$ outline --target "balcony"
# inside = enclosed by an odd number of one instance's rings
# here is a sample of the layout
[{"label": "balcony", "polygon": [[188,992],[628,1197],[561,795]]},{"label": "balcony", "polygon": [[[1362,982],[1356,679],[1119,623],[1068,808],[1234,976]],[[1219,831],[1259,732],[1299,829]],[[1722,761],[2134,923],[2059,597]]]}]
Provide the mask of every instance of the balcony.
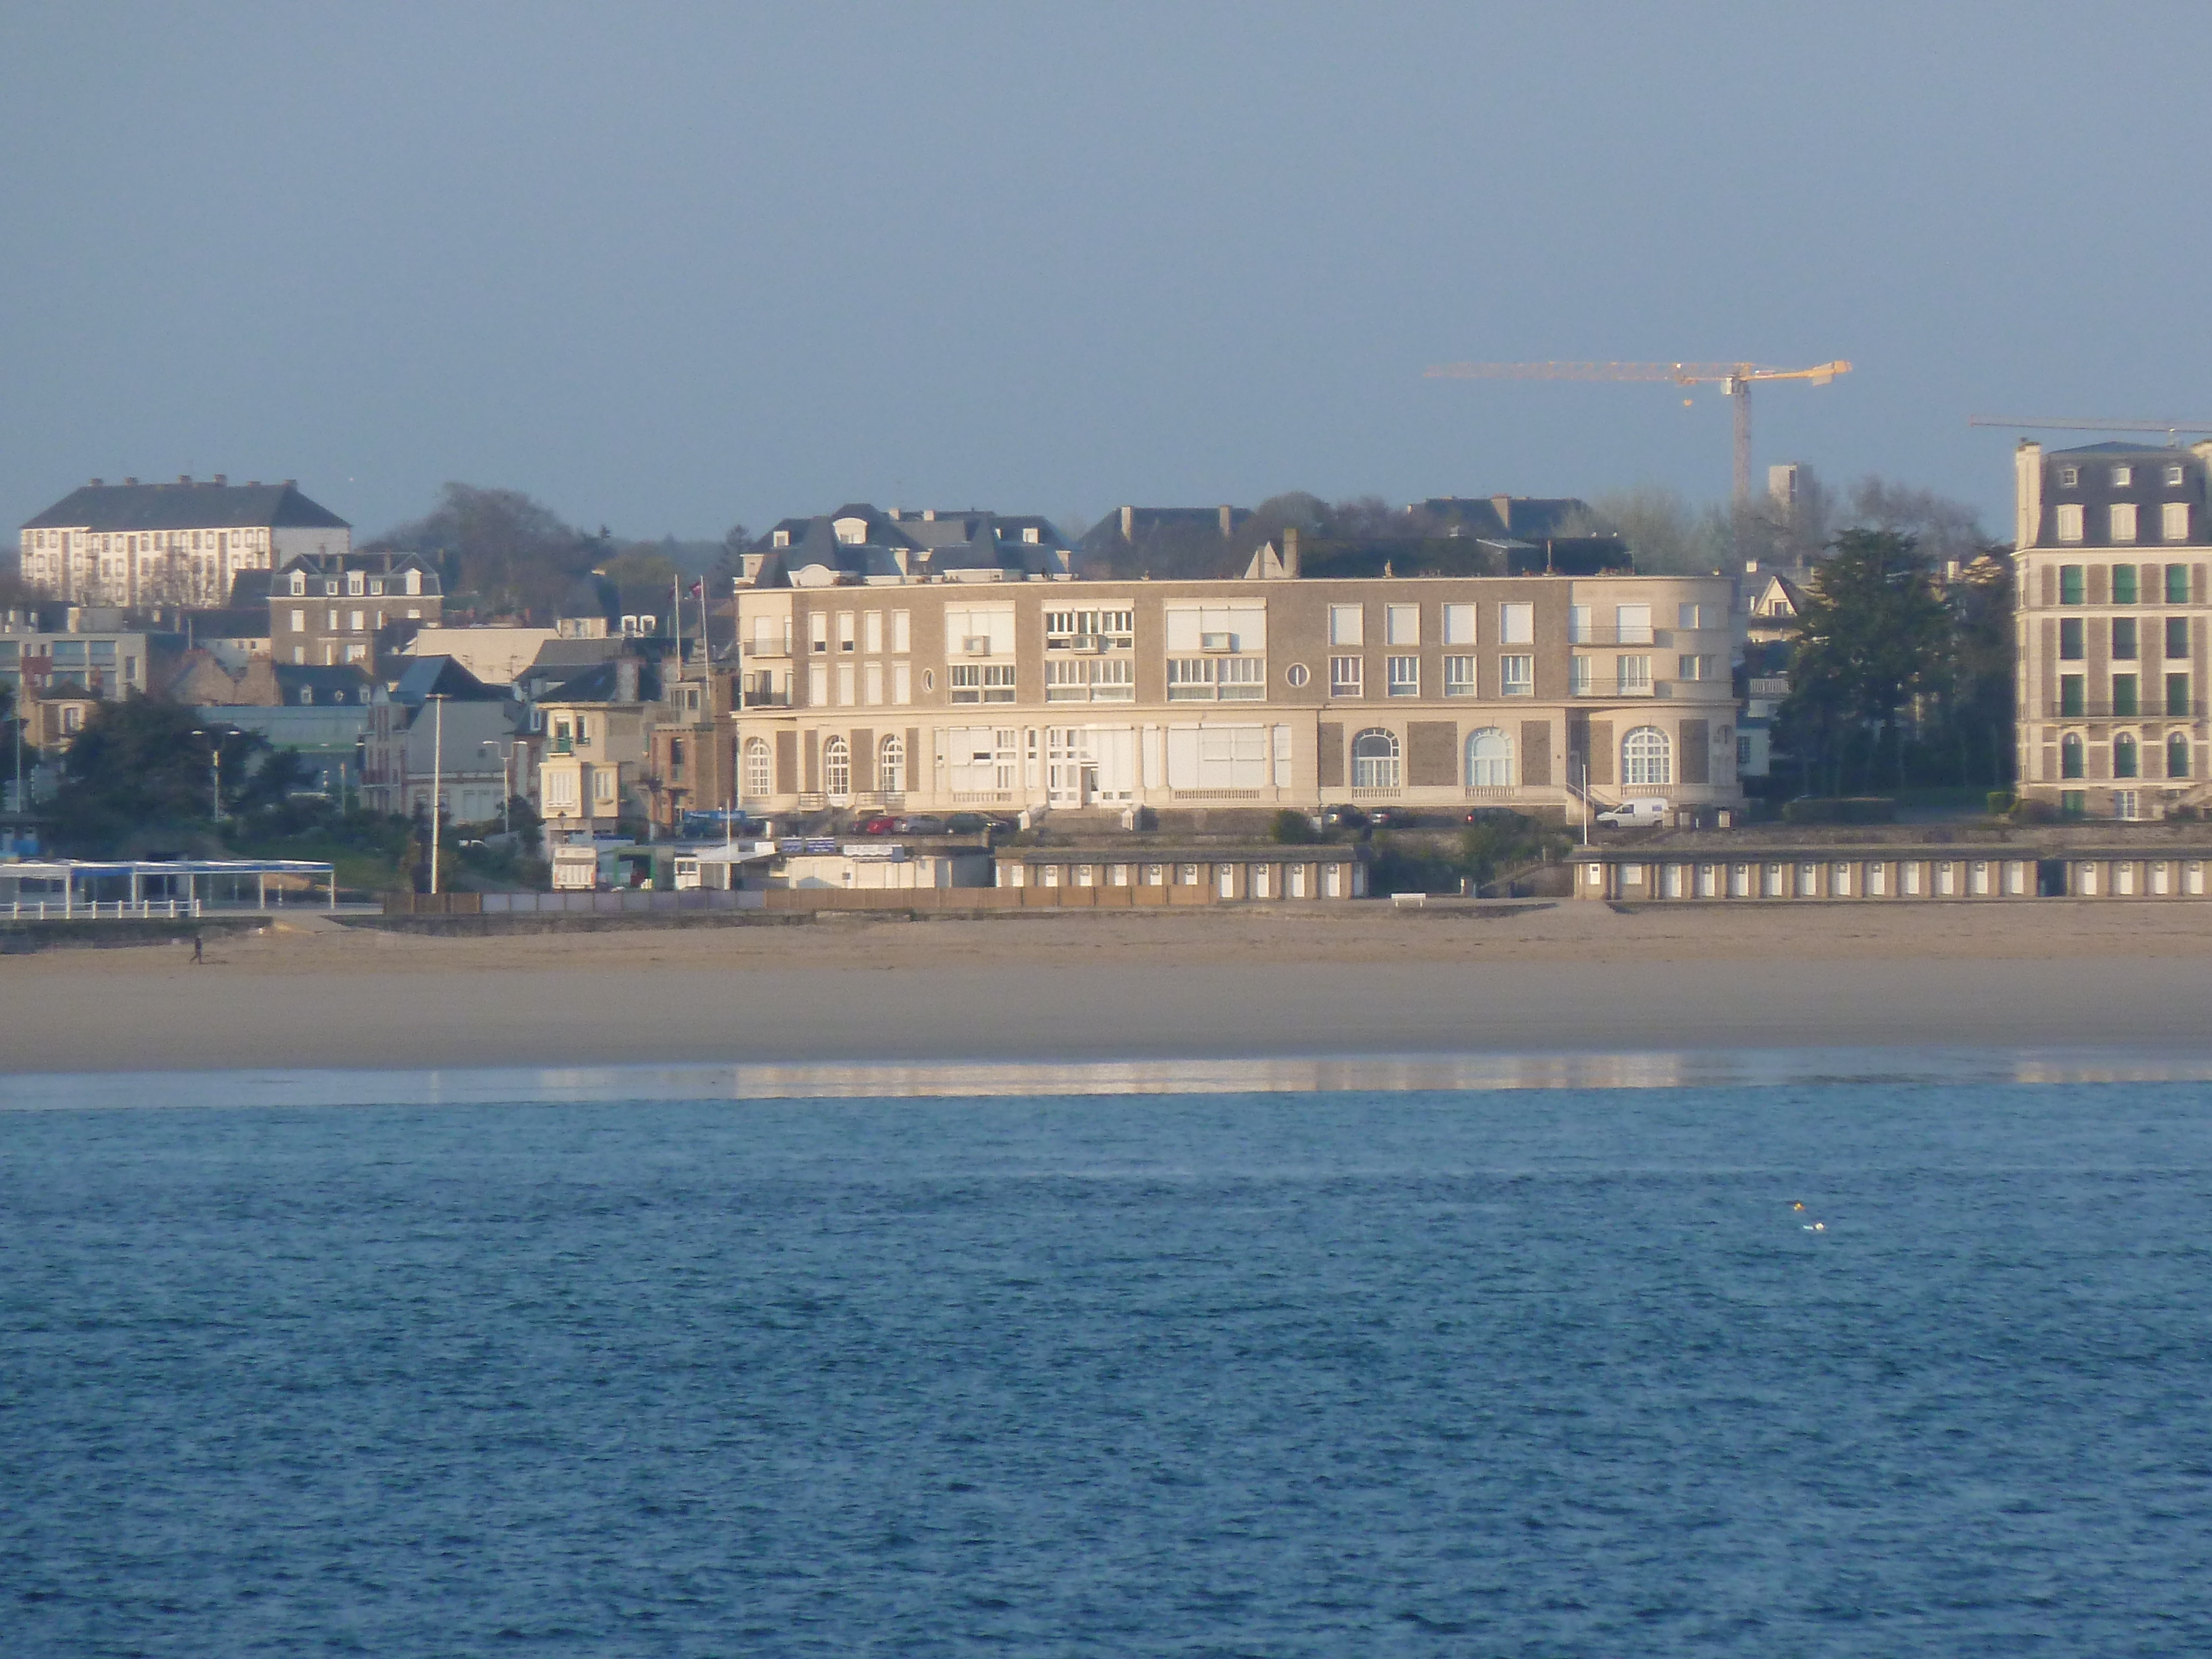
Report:
[{"label": "balcony", "polygon": [[549,741],[546,753],[556,756],[569,756],[575,752],[575,745],[573,738],[556,738]]},{"label": "balcony", "polygon": [[1569,643],[1574,645],[1620,646],[1652,646],[1655,642],[1655,629],[1650,626],[1623,629],[1616,625],[1592,625],[1569,629]]},{"label": "balcony", "polygon": [[2111,701],[2087,701],[2070,706],[2058,701],[2046,703],[2043,720],[2148,720],[2203,719],[2207,714],[2206,700],[2192,700],[2184,704],[2152,699],[2124,707]]}]

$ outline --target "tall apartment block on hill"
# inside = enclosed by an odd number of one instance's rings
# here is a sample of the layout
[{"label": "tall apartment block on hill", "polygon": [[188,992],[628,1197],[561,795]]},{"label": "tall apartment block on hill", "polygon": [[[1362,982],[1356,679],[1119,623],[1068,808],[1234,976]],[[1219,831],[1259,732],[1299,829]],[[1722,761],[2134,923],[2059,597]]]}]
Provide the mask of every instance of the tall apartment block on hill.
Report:
[{"label": "tall apartment block on hill", "polygon": [[20,532],[20,568],[23,581],[49,597],[90,605],[126,607],[222,605],[240,573],[273,570],[303,555],[343,555],[350,550],[350,526],[300,492],[294,481],[235,485],[218,475],[206,482],[182,477],[173,483],[90,482],[26,522]]}]

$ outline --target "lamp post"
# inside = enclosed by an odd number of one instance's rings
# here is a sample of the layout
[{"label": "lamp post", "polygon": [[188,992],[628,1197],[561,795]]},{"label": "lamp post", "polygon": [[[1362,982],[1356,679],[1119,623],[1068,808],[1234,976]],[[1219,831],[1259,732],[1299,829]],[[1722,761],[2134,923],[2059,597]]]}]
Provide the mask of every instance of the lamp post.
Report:
[{"label": "lamp post", "polygon": [[440,892],[440,854],[441,837],[441,810],[442,790],[442,706],[446,695],[432,693],[428,699],[434,706],[434,769],[432,797],[429,804],[430,842],[429,890],[434,896]]},{"label": "lamp post", "polygon": [[500,753],[502,763],[502,792],[501,805],[503,834],[511,834],[511,800],[513,791],[509,779],[513,749],[512,742],[504,746],[495,738],[480,741],[479,749],[491,749]]},{"label": "lamp post", "polygon": [[219,827],[222,821],[220,800],[220,735],[216,732],[203,729],[195,729],[191,735],[207,738],[209,744],[211,773],[211,822]]}]

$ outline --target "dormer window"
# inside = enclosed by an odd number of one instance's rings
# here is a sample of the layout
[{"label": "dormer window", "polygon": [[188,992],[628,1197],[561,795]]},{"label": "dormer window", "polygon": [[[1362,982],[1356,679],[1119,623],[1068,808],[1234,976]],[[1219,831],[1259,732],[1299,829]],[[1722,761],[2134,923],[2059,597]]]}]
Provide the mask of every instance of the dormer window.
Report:
[{"label": "dormer window", "polygon": [[337,597],[340,590],[338,581],[334,578],[325,579],[324,585],[325,597]]},{"label": "dormer window", "polygon": [[777,530],[772,532],[771,544],[773,547],[784,548],[790,546],[790,535],[787,530]]},{"label": "dormer window", "polygon": [[361,597],[364,592],[364,575],[358,571],[349,573],[347,578],[347,591],[349,597]]},{"label": "dormer window", "polygon": [[2079,468],[2072,465],[2065,465],[2058,469],[2058,481],[2061,488],[2072,489],[2079,486]]},{"label": "dormer window", "polygon": [[2167,487],[2179,487],[2185,483],[2185,469],[2181,465],[2174,464],[2165,467],[2164,482]]},{"label": "dormer window", "polygon": [[858,545],[866,543],[867,528],[866,521],[856,518],[836,520],[833,526],[837,541],[842,544]]},{"label": "dormer window", "polygon": [[384,590],[384,584],[381,579],[371,579],[368,584],[368,590],[370,596],[382,596]]},{"label": "dormer window", "polygon": [[290,592],[295,596],[304,596],[307,590],[307,581],[303,572],[293,571],[290,579]]},{"label": "dormer window", "polygon": [[2125,488],[2132,485],[2132,466],[2124,464],[2114,465],[2111,471],[2111,483],[2114,488]]},{"label": "dormer window", "polygon": [[410,595],[420,594],[421,589],[421,572],[410,569],[405,575],[405,592]]},{"label": "dormer window", "polygon": [[1022,540],[1027,544],[1041,544],[1041,531],[1036,526],[1024,527]]}]

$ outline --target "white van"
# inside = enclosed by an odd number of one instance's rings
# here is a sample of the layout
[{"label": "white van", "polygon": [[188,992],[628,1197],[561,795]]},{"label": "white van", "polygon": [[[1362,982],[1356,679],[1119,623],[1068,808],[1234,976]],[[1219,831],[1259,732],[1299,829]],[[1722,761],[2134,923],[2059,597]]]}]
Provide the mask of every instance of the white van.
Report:
[{"label": "white van", "polygon": [[1617,806],[1597,813],[1595,822],[1600,824],[1626,828],[1657,827],[1667,823],[1671,810],[1668,799],[1658,797],[1641,797],[1623,800]]}]

